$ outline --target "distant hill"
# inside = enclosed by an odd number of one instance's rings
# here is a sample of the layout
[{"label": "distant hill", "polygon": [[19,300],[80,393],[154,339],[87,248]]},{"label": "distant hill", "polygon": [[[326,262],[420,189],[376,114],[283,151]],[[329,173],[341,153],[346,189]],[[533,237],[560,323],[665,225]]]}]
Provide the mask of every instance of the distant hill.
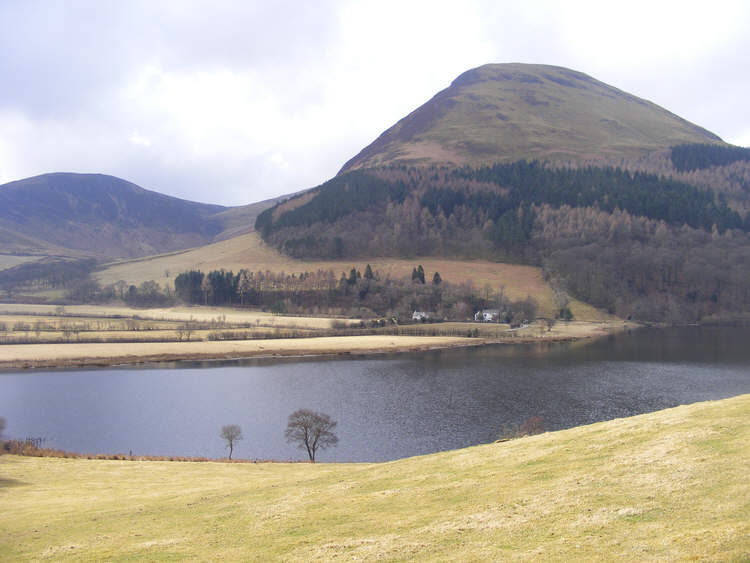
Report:
[{"label": "distant hill", "polygon": [[524,159],[587,159],[604,156],[639,156],[651,151],[687,143],[723,143],[718,136],[652,103],[617,89],[580,72],[556,66],[525,64],[489,64],[464,72],[447,88],[395,124],[343,166],[341,172],[398,163],[409,164],[491,165],[497,162]]},{"label": "distant hill", "polygon": [[97,174],[51,173],[13,182],[0,186],[0,239],[3,243],[3,252],[10,254],[52,254],[85,255],[103,258],[130,258],[180,250],[209,243],[217,239],[252,230],[256,215],[277,200],[272,200],[234,208],[193,202],[164,195],[112,176]]}]

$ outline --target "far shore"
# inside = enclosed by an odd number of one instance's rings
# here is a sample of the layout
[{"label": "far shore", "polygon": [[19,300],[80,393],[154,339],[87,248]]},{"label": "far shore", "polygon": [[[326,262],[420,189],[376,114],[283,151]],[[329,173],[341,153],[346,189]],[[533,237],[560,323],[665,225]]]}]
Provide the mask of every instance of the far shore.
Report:
[{"label": "far shore", "polygon": [[0,370],[117,365],[178,361],[233,360],[257,358],[385,354],[480,346],[491,344],[525,344],[539,342],[560,342],[594,338],[638,327],[634,323],[612,322],[572,322],[555,324],[550,331],[533,325],[516,331],[507,338],[475,338],[448,336],[408,336],[374,335],[225,341],[161,342],[26,344],[11,344],[0,346]]}]

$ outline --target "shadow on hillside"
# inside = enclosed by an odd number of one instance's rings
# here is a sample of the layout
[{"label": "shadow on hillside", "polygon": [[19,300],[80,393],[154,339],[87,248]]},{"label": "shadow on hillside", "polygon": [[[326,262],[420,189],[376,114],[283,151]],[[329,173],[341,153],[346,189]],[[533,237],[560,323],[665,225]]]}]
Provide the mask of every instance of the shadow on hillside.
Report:
[{"label": "shadow on hillside", "polygon": [[4,478],[0,477],[0,490],[7,488],[17,487],[19,486],[28,485],[29,483],[22,481],[14,479],[8,478]]}]

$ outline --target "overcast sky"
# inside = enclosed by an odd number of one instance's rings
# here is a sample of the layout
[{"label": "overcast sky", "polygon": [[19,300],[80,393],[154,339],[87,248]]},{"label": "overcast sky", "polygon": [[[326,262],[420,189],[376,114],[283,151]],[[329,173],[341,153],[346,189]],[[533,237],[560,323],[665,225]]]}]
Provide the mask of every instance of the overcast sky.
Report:
[{"label": "overcast sky", "polygon": [[750,146],[750,3],[742,1],[618,2],[532,2],[408,0],[283,2],[273,1],[61,1],[0,0],[0,183],[53,171],[96,172],[116,175],[149,189],[194,200],[229,205],[250,203],[316,185],[333,176],[344,163],[389,126],[447,86],[460,72],[491,62],[545,63],[569,67],[656,103],[736,144]]}]

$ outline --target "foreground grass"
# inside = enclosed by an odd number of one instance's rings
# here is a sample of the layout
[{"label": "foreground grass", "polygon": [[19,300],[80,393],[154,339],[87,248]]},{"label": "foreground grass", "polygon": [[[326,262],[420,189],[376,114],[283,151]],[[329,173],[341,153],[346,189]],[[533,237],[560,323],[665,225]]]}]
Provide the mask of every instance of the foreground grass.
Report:
[{"label": "foreground grass", "polygon": [[519,559],[536,560],[746,560],[750,555],[750,505],[746,474],[750,463],[750,394],[722,401],[704,403],[527,438],[380,464],[250,464],[135,462],[8,457],[0,458],[0,560],[133,560],[328,560],[333,558],[404,560],[477,560]]}]

